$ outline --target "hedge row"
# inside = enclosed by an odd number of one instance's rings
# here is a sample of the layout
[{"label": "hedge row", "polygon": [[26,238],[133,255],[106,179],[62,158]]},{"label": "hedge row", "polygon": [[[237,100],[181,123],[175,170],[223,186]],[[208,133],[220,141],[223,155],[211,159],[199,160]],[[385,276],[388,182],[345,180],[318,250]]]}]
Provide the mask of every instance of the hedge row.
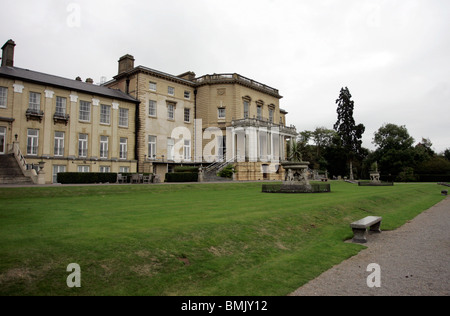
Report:
[{"label": "hedge row", "polygon": [[167,173],[165,179],[166,182],[198,182],[198,173],[181,172],[177,172],[175,173]]},{"label": "hedge row", "polygon": [[187,172],[194,173],[198,173],[199,171],[199,167],[187,166],[178,166],[174,168],[174,172],[177,173],[183,173]]},{"label": "hedge row", "polygon": [[117,183],[117,173],[92,173],[70,172],[57,173],[57,182],[63,184],[79,184],[100,183]]}]

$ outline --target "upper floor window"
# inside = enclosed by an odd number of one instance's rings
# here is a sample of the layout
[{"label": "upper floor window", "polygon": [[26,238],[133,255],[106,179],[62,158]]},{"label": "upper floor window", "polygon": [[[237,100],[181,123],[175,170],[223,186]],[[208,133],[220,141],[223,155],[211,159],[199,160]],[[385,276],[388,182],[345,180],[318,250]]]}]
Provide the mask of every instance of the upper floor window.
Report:
[{"label": "upper floor window", "polygon": [[40,103],[41,95],[40,93],[30,92],[29,97],[29,110],[33,111],[34,112],[39,112],[40,110]]},{"label": "upper floor window", "polygon": [[101,105],[100,110],[100,123],[106,124],[110,124],[111,112],[111,106],[107,105]]},{"label": "upper floor window", "polygon": [[184,91],[184,98],[186,99],[190,99],[191,93],[190,91]]},{"label": "upper floor window", "polygon": [[86,101],[80,101],[79,116],[79,120],[81,121],[90,122],[91,108],[91,103]]},{"label": "upper floor window", "polygon": [[248,101],[244,101],[244,118],[249,118],[249,103]]},{"label": "upper floor window", "polygon": [[119,109],[119,126],[124,127],[128,127],[128,109],[120,108]]},{"label": "upper floor window", "polygon": [[218,118],[221,119],[225,119],[226,117],[226,109],[224,108],[218,108]]},{"label": "upper floor window", "polygon": [[273,123],[274,117],[274,111],[273,109],[269,109],[269,122]]},{"label": "upper floor window", "polygon": [[149,116],[156,117],[157,113],[157,102],[153,100],[149,100]]},{"label": "upper floor window", "polygon": [[175,105],[173,104],[169,104],[167,105],[168,107],[168,119],[173,120],[175,119]]},{"label": "upper floor window", "polygon": [[67,99],[63,97],[58,97],[57,95],[56,100],[56,107],[55,114],[58,116],[65,116],[66,114],[66,109]]},{"label": "upper floor window", "polygon": [[7,106],[7,95],[8,89],[4,87],[0,87],[0,108],[6,108]]},{"label": "upper floor window", "polygon": [[168,88],[168,95],[174,96],[175,94],[175,88],[170,86]]},{"label": "upper floor window", "polygon": [[190,123],[190,110],[189,108],[185,108],[184,111],[184,122],[186,123]]},{"label": "upper floor window", "polygon": [[154,82],[150,82],[149,85],[149,89],[152,91],[156,91],[157,87],[157,83]]},{"label": "upper floor window", "polygon": [[257,118],[258,120],[262,120],[262,106],[257,106]]}]

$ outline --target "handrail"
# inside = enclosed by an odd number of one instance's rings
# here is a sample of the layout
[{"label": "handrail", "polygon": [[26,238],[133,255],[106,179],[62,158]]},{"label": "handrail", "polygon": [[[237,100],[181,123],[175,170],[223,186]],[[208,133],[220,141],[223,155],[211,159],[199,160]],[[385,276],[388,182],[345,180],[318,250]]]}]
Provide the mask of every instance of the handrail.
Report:
[{"label": "handrail", "polygon": [[27,163],[25,158],[22,153],[18,142],[14,142],[13,145],[13,151],[16,158],[22,170],[25,171],[27,170]]},{"label": "handrail", "polygon": [[205,169],[205,173],[214,171],[218,172],[220,171],[229,164],[229,163],[234,162],[235,158],[233,157],[227,160],[223,161],[217,161],[206,168]]},{"label": "handrail", "polygon": [[32,178],[31,179],[34,183],[38,183],[38,177],[36,172],[37,171],[33,169],[31,170],[27,170],[27,163],[25,158],[20,149],[19,142],[13,142],[12,148],[12,152],[17,161],[19,166],[21,169],[24,176],[28,177]]}]

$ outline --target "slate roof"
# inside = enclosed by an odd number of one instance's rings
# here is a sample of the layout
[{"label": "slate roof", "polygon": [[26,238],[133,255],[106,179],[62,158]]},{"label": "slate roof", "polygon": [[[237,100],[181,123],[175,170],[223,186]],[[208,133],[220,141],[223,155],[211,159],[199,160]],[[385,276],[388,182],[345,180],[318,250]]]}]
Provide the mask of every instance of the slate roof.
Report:
[{"label": "slate roof", "polygon": [[0,76],[15,79],[51,86],[94,95],[102,96],[124,101],[139,103],[139,101],[119,90],[108,88],[106,87],[75,80],[65,78],[43,73],[21,68],[4,66],[5,67],[0,67]]}]

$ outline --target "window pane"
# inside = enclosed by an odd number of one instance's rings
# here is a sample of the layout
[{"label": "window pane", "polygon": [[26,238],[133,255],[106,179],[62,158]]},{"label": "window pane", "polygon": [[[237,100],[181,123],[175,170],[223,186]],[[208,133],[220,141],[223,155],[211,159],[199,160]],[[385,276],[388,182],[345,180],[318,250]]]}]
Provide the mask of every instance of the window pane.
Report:
[{"label": "window pane", "polygon": [[56,109],[55,114],[58,116],[65,116],[66,112],[66,107],[67,99],[62,97],[58,97],[57,95],[56,100]]},{"label": "window pane", "polygon": [[27,154],[30,155],[37,155],[38,153],[38,144],[39,132],[38,130],[30,129],[29,128],[27,135]]},{"label": "window pane", "polygon": [[185,108],[184,111],[184,122],[190,122],[190,110],[189,108]]},{"label": "window pane", "polygon": [[246,101],[244,101],[244,118],[248,118],[249,116],[249,103]]},{"label": "window pane", "polygon": [[218,118],[221,119],[225,119],[226,117],[226,112],[225,108],[219,108],[218,111]]},{"label": "window pane", "polygon": [[155,136],[149,136],[148,147],[149,145],[148,154],[149,159],[155,159],[156,157],[156,147],[157,137]]},{"label": "window pane", "polygon": [[79,116],[79,120],[89,122],[90,120],[90,114],[91,104],[88,102],[84,101],[80,101],[80,107]]},{"label": "window pane", "polygon": [[167,142],[167,156],[168,160],[173,160],[174,158],[174,139],[170,138],[169,138]]},{"label": "window pane", "polygon": [[100,158],[108,158],[108,136],[101,136],[100,139]]},{"label": "window pane", "polygon": [[119,158],[122,159],[127,159],[127,139],[125,138],[120,138],[120,147]]},{"label": "window pane", "polygon": [[170,104],[168,106],[168,119],[169,119],[173,120],[174,118],[174,105]]},{"label": "window pane", "polygon": [[7,95],[8,89],[4,87],[0,87],[0,108],[6,108],[7,106]]},{"label": "window pane", "polygon": [[110,119],[111,107],[107,105],[101,105],[100,118],[100,123],[106,124],[110,124]]},{"label": "window pane", "polygon": [[64,154],[64,132],[55,132],[54,147],[54,155],[57,156],[63,156]]},{"label": "window pane", "polygon": [[34,112],[39,112],[40,110],[40,93],[30,92],[29,97],[29,110],[30,110]]},{"label": "window pane", "polygon": [[79,157],[87,157],[88,139],[88,135],[86,134],[79,134]]},{"label": "window pane", "polygon": [[156,106],[157,102],[152,100],[150,100],[149,103],[149,116],[157,117],[156,116]]},{"label": "window pane", "polygon": [[119,109],[119,126],[124,127],[128,127],[128,109],[120,108]]}]

